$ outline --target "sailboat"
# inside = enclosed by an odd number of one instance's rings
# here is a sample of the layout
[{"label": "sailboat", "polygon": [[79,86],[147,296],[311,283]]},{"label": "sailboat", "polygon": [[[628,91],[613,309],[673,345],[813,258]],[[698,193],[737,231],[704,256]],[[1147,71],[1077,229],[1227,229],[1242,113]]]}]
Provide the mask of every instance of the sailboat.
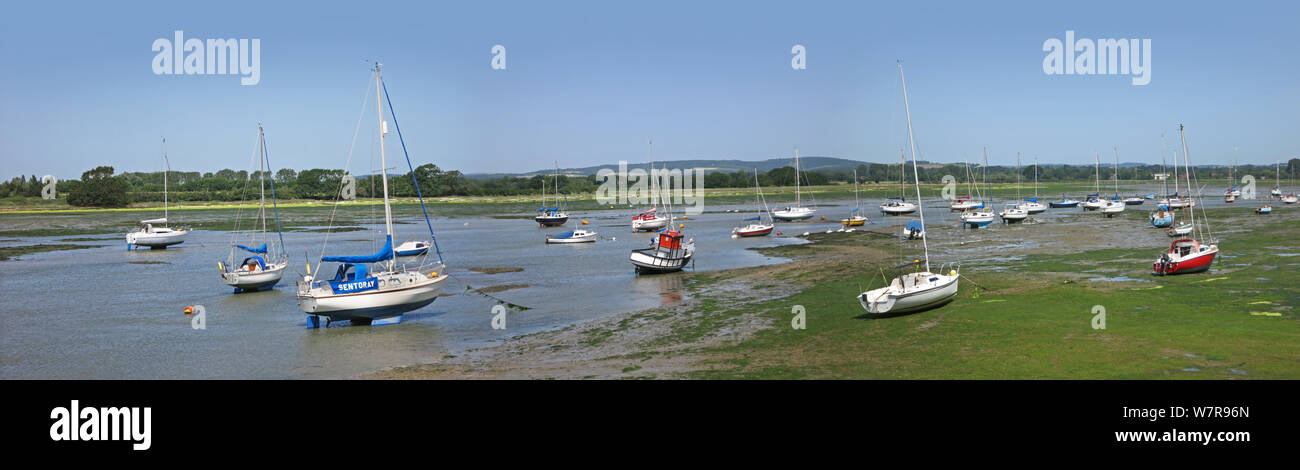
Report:
[{"label": "sailboat", "polygon": [[[892,313],[902,313],[923,310],[943,305],[955,297],[958,291],[959,272],[956,267],[947,274],[931,273],[927,237],[921,237],[925,254],[924,270],[903,274],[893,279],[888,286],[864,292],[858,295],[857,299],[864,309],[873,314]],[[916,188],[917,201],[921,202],[916,156],[916,146],[911,124],[910,112],[901,62],[898,66],[902,83],[909,134],[909,141],[912,152],[914,180]],[[924,225],[924,211],[922,206],[919,210],[922,228]],[[918,263],[908,263],[913,266]]]},{"label": "sailboat", "polygon": [[[1153,264],[1153,274],[1158,275],[1166,275],[1202,272],[1207,270],[1219,252],[1216,240],[1209,239],[1207,244],[1203,244],[1195,238],[1181,238],[1172,242],[1168,251],[1160,255]],[[1181,123],[1179,127],[1183,151],[1185,167],[1190,176],[1190,166],[1184,129]],[[1209,231],[1208,221],[1205,216],[1204,208],[1202,208],[1202,224],[1205,225],[1204,234],[1199,238],[1204,239],[1214,236]],[[1189,209],[1189,213],[1193,227],[1197,227],[1195,222],[1194,209]]]},{"label": "sailboat", "polygon": [[562,226],[567,222],[569,218],[568,214],[562,211],[560,207],[559,177],[558,170],[558,162],[555,163],[555,180],[554,184],[556,201],[554,206],[550,208],[546,208],[546,186],[544,180],[543,183],[542,207],[537,210],[538,214],[534,218],[541,228],[549,227]]},{"label": "sailboat", "polygon": [[[756,187],[756,203],[761,203],[763,210],[756,216],[743,219],[742,222],[751,222],[743,227],[734,227],[732,233],[734,238],[765,236],[771,233],[775,227],[771,215],[761,191],[757,170],[755,167],[754,172]],[[768,215],[768,223],[763,223],[762,218],[764,214]]]},{"label": "sailboat", "polygon": [[1275,174],[1274,185],[1270,191],[1270,197],[1275,198],[1283,198],[1280,186],[1280,161],[1275,161]]},{"label": "sailboat", "polygon": [[1091,211],[1099,210],[1106,205],[1100,196],[1099,157],[1099,153],[1095,153],[1095,192],[1086,196],[1085,201],[1080,205],[1084,210]]},{"label": "sailboat", "polygon": [[[695,253],[694,239],[684,240],[684,235],[681,230],[670,228],[651,240],[651,247],[632,250],[629,260],[634,266],[637,273],[663,273],[680,271],[692,260]],[[670,199],[664,199],[670,225],[672,220]],[[656,179],[653,170],[650,178]],[[665,173],[667,168],[665,164]]]},{"label": "sailboat", "polygon": [[169,246],[183,243],[190,230],[183,228],[174,229],[163,226],[155,226],[155,224],[168,224],[168,174],[170,169],[165,147],[165,137],[162,141],[162,149],[164,164],[164,217],[139,221],[141,226],[126,234],[126,241],[128,250],[138,247],[148,247],[152,249],[164,249]]},{"label": "sailboat", "polygon": [[861,215],[859,203],[858,180],[855,167],[853,171],[855,194],[855,206],[850,212],[850,217],[841,220],[841,224],[844,226],[863,226],[868,221],[867,217]]},{"label": "sailboat", "polygon": [[[379,135],[380,166],[383,185],[385,228],[385,243],[379,251],[371,255],[338,256],[322,256],[317,263],[315,275],[321,274],[323,262],[340,263],[333,277],[317,280],[310,269],[297,284],[296,300],[302,311],[308,314],[308,326],[315,327],[319,325],[319,317],[323,316],[330,320],[349,320],[355,325],[383,324],[399,322],[403,313],[420,308],[435,301],[448,275],[440,272],[445,266],[439,252],[437,264],[411,266],[397,264],[397,255],[393,248],[393,223],[389,192],[384,138],[388,127],[384,117],[384,102],[388,104],[400,141],[402,136],[391,101],[384,99],[387,95],[381,72],[381,65],[376,63],[373,70],[375,78]],[[436,246],[436,240],[412,167],[411,175],[431,237]],[[409,154],[406,159],[410,168]],[[402,146],[405,154],[404,140]]]},{"label": "sailboat", "polygon": [[1036,156],[1034,160],[1035,177],[1034,198],[1025,199],[1020,205],[1021,208],[1027,211],[1029,215],[1045,212],[1048,208],[1038,201],[1038,174],[1039,170],[1038,159]]},{"label": "sailboat", "polygon": [[[1021,207],[1021,202],[1005,204],[1003,211],[999,214],[1004,223],[1010,224],[1025,220],[1029,214],[1028,210]],[[1020,154],[1018,151],[1017,156],[1017,192],[1016,199],[1020,200],[1020,189],[1021,163]]]},{"label": "sailboat", "polygon": [[[658,193],[655,189],[655,180],[651,178],[651,192],[652,208],[641,212],[632,218],[632,226],[635,231],[653,231],[661,229],[667,226],[670,222],[669,217],[658,214],[657,209]],[[653,148],[653,142],[649,141],[649,155],[650,159],[649,168],[651,175],[654,171]]]},{"label": "sailboat", "polygon": [[891,197],[882,203],[880,207],[881,212],[887,215],[900,215],[913,213],[917,210],[918,204],[906,201],[904,194],[906,189],[905,178],[905,150],[900,149],[900,196]]},{"label": "sailboat", "polygon": [[[1286,204],[1296,204],[1300,199],[1294,191],[1293,191],[1282,197],[1282,201]],[[1291,172],[1291,176],[1290,181],[1293,185],[1294,181],[1294,168],[1289,163],[1289,168]]]},{"label": "sailboat", "polygon": [[1116,214],[1123,212],[1127,205],[1119,198],[1118,187],[1119,176],[1118,155],[1117,147],[1114,148],[1115,156],[1115,174],[1114,178],[1115,184],[1115,196],[1109,200],[1102,201],[1101,212],[1108,218],[1112,217]]},{"label": "sailboat", "polygon": [[[986,227],[996,218],[996,214],[991,210],[985,209],[986,205],[981,200],[979,208],[966,210],[960,216],[963,227],[969,226],[972,228]],[[987,170],[988,166],[987,157],[987,150],[985,147],[983,161],[984,183],[988,186],[987,177]],[[991,202],[991,186],[985,189]]]},{"label": "sailboat", "polygon": [[968,196],[957,196],[950,204],[950,211],[959,212],[975,209],[982,209],[986,207],[985,201],[979,200],[972,199],[972,181],[974,177],[970,169],[969,163],[964,155],[964,163],[968,189]]},{"label": "sailboat", "polygon": [[[274,179],[271,180],[272,207],[274,211],[276,233],[279,237],[279,243],[275,250],[268,248],[271,241],[267,235],[266,208],[266,197],[265,190],[267,169],[270,165],[266,152],[263,127],[259,124],[258,134],[259,190],[260,201],[258,211],[261,223],[261,235],[264,242],[258,247],[234,243],[235,234],[232,235],[230,250],[225,263],[218,262],[219,271],[224,282],[240,291],[253,291],[274,286],[280,281],[288,265],[288,257],[283,248],[283,240],[278,217],[278,205],[275,198]],[[249,253],[239,265],[234,265],[236,249]]]},{"label": "sailboat", "polygon": [[804,207],[801,204],[800,186],[801,174],[798,149],[796,147],[795,152],[795,164],[796,202],[794,206],[789,206],[781,210],[772,212],[772,216],[776,219],[784,221],[793,221],[809,219],[815,215],[815,209]]},{"label": "sailboat", "polygon": [[[1162,228],[1171,226],[1176,218],[1171,208],[1163,203],[1158,205],[1156,210],[1150,215],[1149,220],[1152,226],[1158,228]],[[1167,163],[1164,152],[1165,148],[1164,137],[1162,134],[1162,174],[1167,175]],[[1168,195],[1168,177],[1164,177],[1164,193]]]},{"label": "sailboat", "polygon": [[1224,199],[1226,203],[1233,203],[1237,198],[1241,197],[1241,192],[1235,181],[1234,176],[1237,159],[1237,146],[1234,144],[1234,158],[1233,165],[1229,168],[1228,183],[1231,186],[1225,191]]}]

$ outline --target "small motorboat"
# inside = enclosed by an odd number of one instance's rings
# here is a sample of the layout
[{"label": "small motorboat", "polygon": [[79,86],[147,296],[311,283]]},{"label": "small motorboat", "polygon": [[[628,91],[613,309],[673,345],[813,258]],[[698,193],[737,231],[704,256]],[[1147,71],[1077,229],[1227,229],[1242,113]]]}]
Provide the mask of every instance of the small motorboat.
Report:
[{"label": "small motorboat", "polygon": [[427,253],[430,247],[430,243],[426,241],[407,241],[399,245],[395,249],[397,256],[405,257],[421,255]]},{"label": "small motorboat", "polygon": [[1126,206],[1122,201],[1114,200],[1104,200],[1100,212],[1108,218],[1112,217],[1117,214],[1123,212]]},{"label": "small motorboat", "polygon": [[1158,228],[1163,228],[1170,227],[1173,223],[1175,219],[1175,214],[1166,207],[1168,206],[1161,206],[1149,216],[1149,220],[1152,226]]},{"label": "small motorboat", "polygon": [[1271,205],[1265,204],[1255,210],[1256,214],[1265,215],[1271,214]]},{"label": "small motorboat", "polygon": [[559,234],[546,236],[546,244],[594,243],[597,239],[597,232],[582,229],[577,229]]},{"label": "small motorboat", "polygon": [[1080,205],[1084,210],[1091,211],[1099,210],[1106,205],[1106,201],[1100,198],[1098,193],[1094,193],[1086,196],[1086,198]]},{"label": "small motorboat", "polygon": [[1071,199],[1067,197],[1063,196],[1061,201],[1057,201],[1049,202],[1049,206],[1052,208],[1069,208],[1078,207],[1081,203],[1081,201]]},{"label": "small motorboat", "polygon": [[1019,206],[1031,215],[1046,212],[1047,206],[1037,201],[1037,198],[1025,199]]},{"label": "small motorboat", "polygon": [[1145,203],[1146,198],[1136,194],[1134,195],[1123,199],[1124,204],[1129,205],[1141,205]]},{"label": "small motorboat", "polygon": [[1018,204],[1007,204],[999,214],[1004,223],[1010,224],[1020,222],[1026,219],[1029,213]]},{"label": "small motorboat", "polygon": [[1190,234],[1193,230],[1193,225],[1190,223],[1182,223],[1178,225],[1170,227],[1166,230],[1166,234],[1171,237],[1184,236]]},{"label": "small motorboat", "polygon": [[968,226],[974,228],[985,227],[991,223],[996,218],[996,214],[992,211],[978,210],[970,210],[962,213],[960,217],[962,221],[963,227]]},{"label": "small motorboat", "polygon": [[887,215],[901,215],[913,213],[918,209],[916,203],[907,202],[903,196],[889,197],[885,202],[880,205],[881,212]]},{"label": "small motorboat", "polygon": [[633,250],[630,255],[630,262],[634,264],[637,273],[663,273],[681,271],[691,260],[695,251],[694,240],[683,242],[683,234],[679,231],[670,229],[651,241],[652,245],[648,248]]},{"label": "small motorboat", "polygon": [[1298,200],[1300,200],[1294,192],[1288,194],[1281,199],[1286,204],[1296,204]]},{"label": "small motorboat", "polygon": [[1160,256],[1153,264],[1153,274],[1158,275],[1185,274],[1207,271],[1219,251],[1217,245],[1202,245],[1197,241],[1191,238],[1175,240],[1171,245],[1168,251]]},{"label": "small motorboat", "polygon": [[903,236],[908,239],[919,239],[925,237],[925,231],[924,224],[919,220],[913,219],[907,224],[902,231]]},{"label": "small motorboat", "polygon": [[1234,203],[1237,197],[1232,191],[1227,191],[1229,192],[1225,192],[1224,201],[1226,203]]}]

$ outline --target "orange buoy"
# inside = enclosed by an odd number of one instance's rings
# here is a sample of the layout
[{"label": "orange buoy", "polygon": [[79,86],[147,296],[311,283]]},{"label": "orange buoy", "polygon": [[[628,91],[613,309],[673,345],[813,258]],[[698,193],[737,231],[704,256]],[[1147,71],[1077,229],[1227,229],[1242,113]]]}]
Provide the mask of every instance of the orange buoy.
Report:
[{"label": "orange buoy", "polygon": [[188,315],[194,313],[194,307],[192,306],[186,306],[184,309],[184,314]]}]

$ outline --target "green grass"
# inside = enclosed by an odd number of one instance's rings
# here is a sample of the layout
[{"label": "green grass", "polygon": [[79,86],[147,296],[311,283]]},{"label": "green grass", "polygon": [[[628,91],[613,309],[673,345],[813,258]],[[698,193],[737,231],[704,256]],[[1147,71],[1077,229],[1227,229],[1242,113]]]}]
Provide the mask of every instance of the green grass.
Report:
[{"label": "green grass", "polygon": [[[945,307],[913,314],[872,320],[853,299],[861,287],[880,284],[879,276],[864,265],[836,280],[823,282],[793,296],[715,315],[721,318],[759,310],[777,326],[738,344],[708,350],[707,369],[693,374],[698,378],[788,379],[805,378],[966,379],[1155,379],[1300,378],[1300,326],[1293,308],[1300,303],[1300,271],[1293,266],[1300,258],[1276,257],[1277,246],[1297,253],[1300,249],[1287,235],[1291,221],[1270,221],[1249,232],[1235,234],[1221,243],[1221,252],[1235,257],[1218,262],[1221,272],[1154,278],[1149,275],[1151,260],[1161,248],[1105,249],[1065,255],[1028,256],[1017,271],[984,274],[969,266],[958,297]],[[1120,267],[1118,274],[1153,282],[1113,282],[1063,281],[1081,270],[1080,262]],[[790,328],[793,305],[804,305],[807,317],[805,331]],[[1106,329],[1092,329],[1094,305],[1106,308]],[[1251,315],[1251,311],[1281,313],[1277,316]],[[976,282],[981,286],[979,297],[973,297]]]}]

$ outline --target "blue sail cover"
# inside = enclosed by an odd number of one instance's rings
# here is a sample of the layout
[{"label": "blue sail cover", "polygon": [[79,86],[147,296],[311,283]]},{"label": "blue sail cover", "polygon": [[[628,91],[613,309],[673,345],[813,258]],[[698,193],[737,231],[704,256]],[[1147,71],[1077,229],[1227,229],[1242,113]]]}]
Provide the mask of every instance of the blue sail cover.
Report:
[{"label": "blue sail cover", "polygon": [[251,261],[255,262],[259,266],[261,270],[266,271],[266,265],[263,258],[259,256],[254,256],[252,257],[246,258],[242,264],[247,265]]},{"label": "blue sail cover", "polygon": [[265,242],[261,247],[257,248],[251,248],[243,245],[237,244],[235,246],[249,252],[256,253],[267,253],[267,245]]},{"label": "blue sail cover", "polygon": [[393,258],[392,241],[391,236],[387,236],[385,246],[377,253],[372,255],[354,256],[326,256],[321,258],[321,262],[336,262],[353,264],[366,263],[374,263]]},{"label": "blue sail cover", "polygon": [[573,237],[574,236],[574,232],[572,231],[568,231],[554,236],[553,238],[560,239],[568,239]]},{"label": "blue sail cover", "polygon": [[855,207],[854,209],[849,212],[853,213],[858,212],[859,210],[859,208]]},{"label": "blue sail cover", "polygon": [[1031,202],[1037,202],[1038,200],[1036,197],[1034,198],[1028,198],[1024,199],[1024,201]]},{"label": "blue sail cover", "polygon": [[755,216],[757,217],[747,218],[743,219],[743,221],[757,221],[761,220],[761,216]]},{"label": "blue sail cover", "polygon": [[906,226],[905,230],[912,231],[914,230],[919,231],[924,231],[923,224],[919,221],[914,221],[909,222]]}]

